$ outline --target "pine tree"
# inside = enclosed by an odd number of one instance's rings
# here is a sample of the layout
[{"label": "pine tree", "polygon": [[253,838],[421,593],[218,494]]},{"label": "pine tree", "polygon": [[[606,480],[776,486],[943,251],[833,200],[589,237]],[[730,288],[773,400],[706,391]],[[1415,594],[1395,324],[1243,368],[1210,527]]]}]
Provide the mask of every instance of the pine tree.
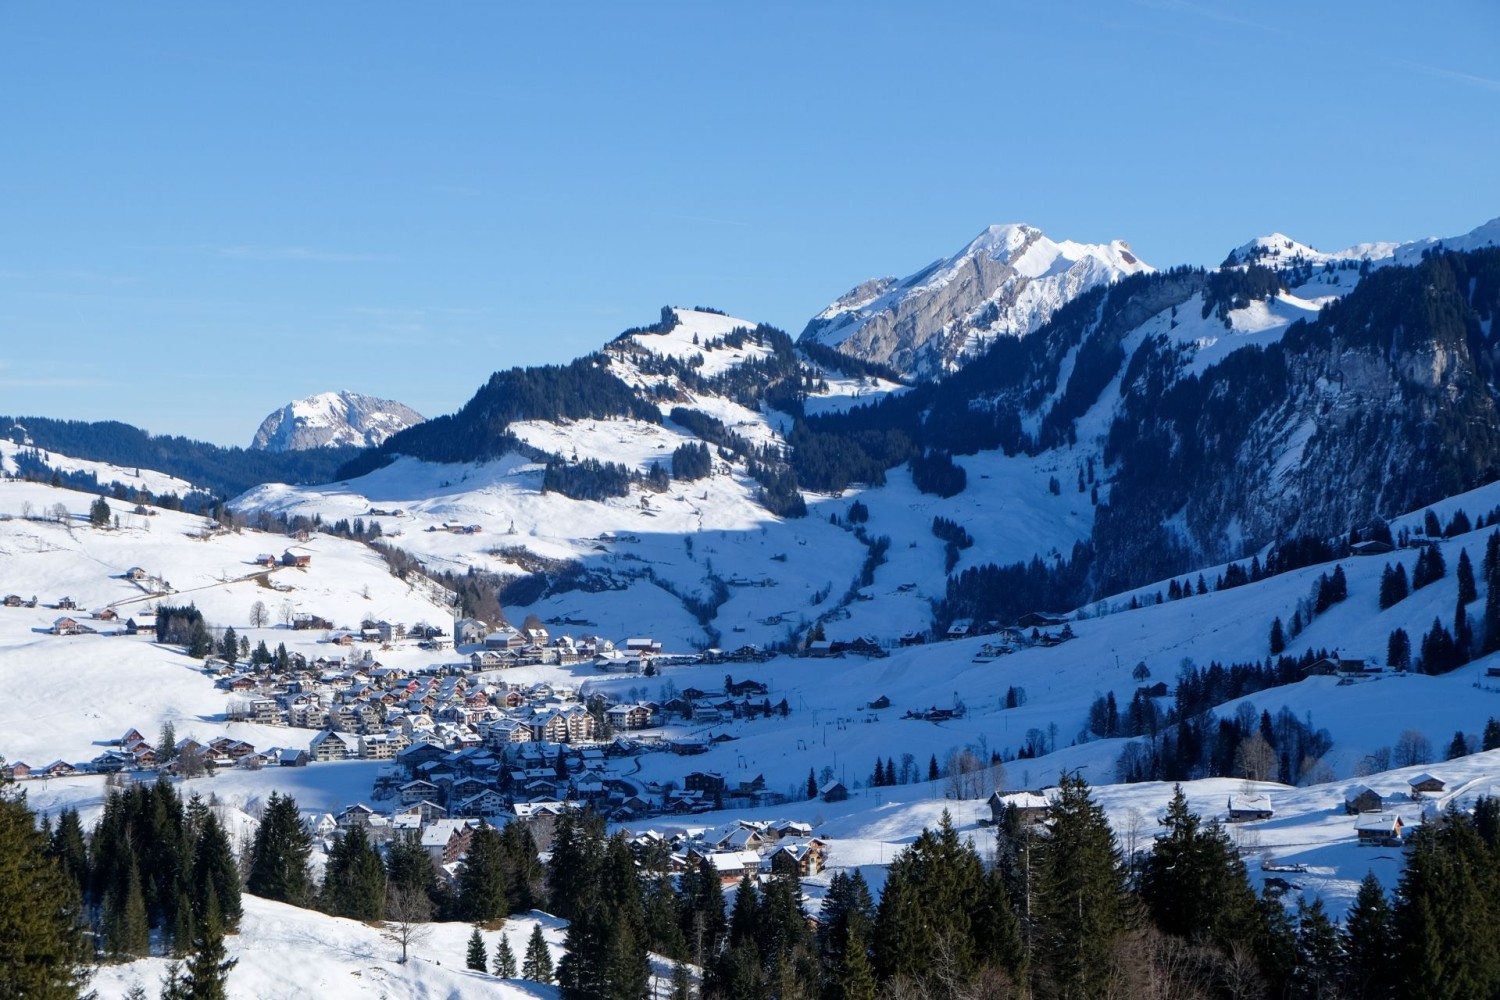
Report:
[{"label": "pine tree", "polygon": [[1390,907],[1380,883],[1371,872],[1363,880],[1347,918],[1343,932],[1343,947],[1345,959],[1342,978],[1345,995],[1351,1000],[1392,1000],[1396,978],[1394,929]]},{"label": "pine tree", "polygon": [[138,867],[132,857],[127,871],[124,888],[111,888],[106,895],[104,906],[105,943],[109,956],[118,961],[150,955],[150,929]]},{"label": "pine tree", "polygon": [[1383,610],[1393,606],[1406,598],[1409,593],[1409,586],[1404,564],[1399,563],[1393,568],[1388,562],[1382,573],[1379,590],[1379,607]]},{"label": "pine tree", "polygon": [[550,952],[538,925],[534,925],[524,959],[522,970],[522,978],[544,984],[551,983],[553,979],[553,965]]},{"label": "pine tree", "polygon": [[488,969],[488,957],[485,944],[479,927],[475,926],[472,930],[468,943],[466,957],[466,965],[468,969],[485,973]]},{"label": "pine tree", "polygon": [[55,859],[48,855],[48,841],[36,825],[34,815],[22,799],[0,796],[0,984],[0,995],[31,1000],[74,1000],[86,985],[85,952],[78,912],[71,904],[68,879]]},{"label": "pine tree", "polygon": [[1500,719],[1491,716],[1486,722],[1481,737],[1481,750],[1486,751],[1500,749]]},{"label": "pine tree", "polygon": [[199,826],[194,843],[192,874],[195,912],[201,917],[206,911],[208,889],[214,892],[222,922],[226,930],[232,931],[237,928],[242,915],[241,889],[238,866],[228,837],[217,817],[211,810],[205,810],[205,815]]},{"label": "pine tree", "polygon": [[238,960],[228,958],[222,925],[219,920],[217,903],[211,887],[207,890],[208,900],[205,916],[197,922],[197,931],[193,940],[193,953],[187,966],[188,1000],[227,1000],[227,979]]},{"label": "pine tree", "polygon": [[1466,549],[1461,549],[1457,566],[1458,600],[1462,603],[1469,603],[1477,599],[1477,588],[1473,568]]},{"label": "pine tree", "polygon": [[346,833],[335,840],[329,852],[322,895],[322,907],[331,914],[365,921],[381,919],[386,895],[386,875],[378,850],[371,845],[363,828],[355,824]]},{"label": "pine tree", "polygon": [[1242,860],[1224,830],[1215,821],[1206,825],[1189,808],[1181,785],[1176,786],[1162,825],[1166,828],[1142,867],[1140,895],[1155,925],[1165,933],[1191,940],[1202,934],[1228,953],[1235,944],[1251,944],[1257,932],[1256,901]]},{"label": "pine tree", "polygon": [[157,758],[160,764],[165,765],[171,762],[176,757],[176,741],[175,728],[172,722],[168,721],[163,722],[158,739],[157,750]]},{"label": "pine tree", "polygon": [[806,785],[806,799],[811,800],[818,798],[818,784],[813,769],[810,767]]},{"label": "pine tree", "polygon": [[512,979],[517,977],[517,962],[513,951],[508,942],[508,937],[502,933],[494,955],[493,975],[500,978]]},{"label": "pine tree", "polygon": [[1500,541],[1500,530],[1490,532],[1487,538],[1483,570],[1486,583],[1485,608],[1483,618],[1482,652],[1489,653],[1500,649],[1500,584]]},{"label": "pine tree", "polygon": [[301,905],[308,899],[310,881],[308,861],[311,853],[311,837],[301,821],[294,798],[273,791],[254,838],[246,887],[250,892],[267,899]]},{"label": "pine tree", "polygon": [[930,756],[927,777],[927,781],[937,781],[941,776],[941,774],[935,753]]},{"label": "pine tree", "polygon": [[485,826],[476,831],[455,880],[458,897],[458,910],[462,919],[472,922],[483,922],[508,915],[508,897],[504,874],[504,861],[500,835],[493,827]]},{"label": "pine tree", "polygon": [[1101,996],[1107,984],[1112,953],[1118,938],[1135,924],[1126,885],[1123,859],[1101,807],[1092,801],[1087,784],[1080,777],[1063,775],[1059,782],[1058,794],[1051,811],[1048,835],[1037,845],[1038,895],[1035,911],[1039,919],[1036,955],[1051,980],[1063,994],[1080,997]]},{"label": "pine tree", "polygon": [[1269,644],[1269,653],[1274,656],[1281,654],[1286,649],[1286,640],[1281,620],[1279,616],[1274,619],[1270,629]]},{"label": "pine tree", "polygon": [[1388,641],[1387,664],[1390,668],[1399,671],[1405,671],[1411,669],[1411,645],[1409,636],[1404,629],[1398,627],[1391,632]]},{"label": "pine tree", "polygon": [[968,979],[978,967],[972,918],[983,890],[983,868],[971,845],[960,843],[946,810],[936,831],[926,830],[892,862],[876,916],[874,931],[874,956],[882,979],[900,977],[928,984],[939,978]]},{"label": "pine tree", "polygon": [[1299,997],[1330,997],[1337,995],[1340,970],[1344,960],[1342,940],[1337,928],[1327,915],[1320,898],[1309,905],[1304,897],[1298,899],[1298,921],[1296,957],[1292,978],[1293,987]]}]

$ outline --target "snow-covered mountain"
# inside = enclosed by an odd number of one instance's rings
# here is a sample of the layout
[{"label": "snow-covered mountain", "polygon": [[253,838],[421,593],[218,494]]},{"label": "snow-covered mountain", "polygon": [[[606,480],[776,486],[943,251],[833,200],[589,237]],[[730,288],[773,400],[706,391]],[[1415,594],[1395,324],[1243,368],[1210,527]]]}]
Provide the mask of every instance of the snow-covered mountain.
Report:
[{"label": "snow-covered mountain", "polygon": [[1153,269],[1136,257],[1122,240],[1100,245],[1051,240],[1035,227],[1020,224],[990,226],[955,256],[937,261],[905,279],[890,277],[867,281],[845,294],[811,320],[799,339],[822,343],[851,356],[885,365],[904,375],[931,378],[953,369],[998,336],[1024,336],[1046,322],[1059,307],[1089,289]]},{"label": "snow-covered mountain", "polygon": [[402,429],[423,422],[424,417],[402,403],[345,391],[322,393],[289,403],[266,417],[250,445],[254,449],[281,452],[335,446],[375,447]]}]

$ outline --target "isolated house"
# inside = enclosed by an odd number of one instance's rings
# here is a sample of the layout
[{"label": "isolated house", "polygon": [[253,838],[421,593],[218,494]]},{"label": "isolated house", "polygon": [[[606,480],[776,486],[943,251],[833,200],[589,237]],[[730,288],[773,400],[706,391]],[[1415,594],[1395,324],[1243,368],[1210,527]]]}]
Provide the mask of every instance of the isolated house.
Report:
[{"label": "isolated house", "polygon": [[1262,794],[1240,795],[1231,796],[1228,801],[1228,820],[1232,823],[1236,823],[1270,819],[1273,815],[1269,797]]},{"label": "isolated house", "polygon": [[841,781],[833,781],[819,789],[819,796],[825,802],[837,802],[847,800],[849,792],[846,786]]},{"label": "isolated house", "polygon": [[1424,772],[1409,779],[1409,784],[1413,793],[1441,793],[1445,787],[1445,783],[1440,779],[1428,773]]},{"label": "isolated house", "polygon": [[1347,814],[1354,815],[1380,811],[1384,804],[1382,797],[1372,789],[1362,784],[1355,786],[1347,791],[1345,797],[1345,808]]}]

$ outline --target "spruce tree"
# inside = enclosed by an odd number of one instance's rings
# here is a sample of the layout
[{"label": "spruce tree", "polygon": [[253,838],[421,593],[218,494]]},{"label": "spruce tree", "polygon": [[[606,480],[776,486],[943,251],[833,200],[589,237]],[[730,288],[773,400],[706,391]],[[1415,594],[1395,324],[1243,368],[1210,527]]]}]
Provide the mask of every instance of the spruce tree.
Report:
[{"label": "spruce tree", "polygon": [[363,828],[355,824],[348,832],[336,839],[329,852],[322,895],[322,907],[331,914],[365,921],[381,919],[386,895],[386,875],[378,850],[371,845]]},{"label": "spruce tree", "polygon": [[1383,889],[1373,873],[1366,874],[1350,910],[1343,931],[1344,966],[1342,980],[1345,995],[1351,1000],[1392,1000],[1396,981],[1395,956],[1396,943],[1390,907]]},{"label": "spruce tree", "polygon": [[1133,904],[1126,890],[1124,862],[1102,809],[1091,798],[1088,786],[1080,776],[1063,774],[1048,822],[1048,835],[1039,842],[1037,852],[1039,872],[1035,912],[1039,923],[1035,954],[1049,979],[1062,994],[1080,997],[1100,997],[1107,989],[1111,959],[1118,938],[1134,926]]},{"label": "spruce tree", "polygon": [[458,897],[458,910],[462,919],[476,923],[506,916],[508,912],[508,897],[504,874],[504,862],[500,836],[493,827],[485,826],[476,831],[455,880]]},{"label": "spruce tree", "polygon": [[480,972],[488,972],[488,957],[485,944],[479,927],[475,926],[472,930],[468,943],[466,955],[466,965],[468,969]]},{"label": "spruce tree", "polygon": [[35,817],[23,799],[0,796],[0,982],[4,983],[3,995],[31,1000],[72,1000],[80,996],[88,977],[84,964],[86,952],[77,910],[72,903],[68,877],[48,851],[48,841],[35,824]]},{"label": "spruce tree", "polygon": [[210,889],[214,892],[222,922],[228,932],[237,928],[242,915],[241,889],[238,866],[227,835],[217,817],[211,810],[206,810],[195,839],[192,872],[195,911],[201,918],[207,907],[207,893]]},{"label": "spruce tree", "polygon": [[516,958],[508,942],[508,937],[502,933],[494,954],[493,975],[500,978],[511,979],[516,978],[518,970]]},{"label": "spruce tree", "polygon": [[522,978],[544,984],[551,983],[553,979],[553,966],[550,951],[543,937],[540,925],[533,925],[533,930],[529,940],[522,968]]},{"label": "spruce tree", "polygon": [[1344,960],[1342,940],[1337,928],[1327,915],[1321,899],[1315,899],[1310,905],[1304,897],[1298,900],[1297,910],[1298,920],[1296,959],[1291,981],[1297,996],[1316,997],[1336,997],[1339,987],[1339,976]]},{"label": "spruce tree", "polygon": [[238,960],[228,958],[222,925],[219,919],[217,902],[210,887],[207,891],[206,915],[198,921],[193,943],[193,953],[187,966],[188,998],[192,1000],[227,1000],[227,979]]},{"label": "spruce tree", "polygon": [[1462,603],[1469,603],[1477,599],[1477,588],[1473,568],[1466,549],[1461,549],[1458,562],[1456,574],[1458,585],[1458,600]]},{"label": "spruce tree", "polygon": [[1215,821],[1205,825],[1188,806],[1181,785],[1177,785],[1162,822],[1165,829],[1141,868],[1140,896],[1155,925],[1164,932],[1189,940],[1204,936],[1227,953],[1237,944],[1252,945],[1257,932],[1256,898],[1249,885],[1245,867],[1226,832]]},{"label": "spruce tree", "polygon": [[118,961],[150,956],[150,928],[138,868],[132,857],[128,868],[124,886],[113,888],[106,894],[104,905],[105,946],[110,957]]},{"label": "spruce tree", "polygon": [[303,906],[309,895],[309,859],[311,852],[311,836],[303,825],[294,798],[273,792],[254,838],[246,887],[251,892],[264,898]]},{"label": "spruce tree", "polygon": [[1279,616],[1274,619],[1270,629],[1269,642],[1269,653],[1274,656],[1281,654],[1286,649],[1286,639],[1282,622]]},{"label": "spruce tree", "polygon": [[1484,752],[1500,748],[1500,719],[1491,716],[1487,721],[1482,732],[1481,743],[1481,748]]}]

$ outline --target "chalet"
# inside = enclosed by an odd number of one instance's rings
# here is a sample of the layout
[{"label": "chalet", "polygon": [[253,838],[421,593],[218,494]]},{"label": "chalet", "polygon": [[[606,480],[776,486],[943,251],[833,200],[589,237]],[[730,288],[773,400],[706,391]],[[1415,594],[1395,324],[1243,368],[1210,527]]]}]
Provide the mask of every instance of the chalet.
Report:
[{"label": "chalet", "polygon": [[352,756],[352,749],[348,740],[335,731],[326,729],[314,736],[310,742],[309,750],[314,760],[321,762],[343,760]]},{"label": "chalet", "polygon": [[72,617],[65,616],[55,619],[50,629],[50,633],[57,636],[67,636],[84,634],[85,628]]},{"label": "chalet", "polygon": [[1377,539],[1372,539],[1353,543],[1349,547],[1351,554],[1357,556],[1368,556],[1388,554],[1394,551],[1394,547],[1391,543]]},{"label": "chalet", "polygon": [[768,688],[765,683],[755,680],[747,679],[735,682],[726,683],[726,693],[734,697],[742,697],[751,695],[762,696],[768,694]]},{"label": "chalet", "polygon": [[1346,813],[1352,815],[1382,811],[1384,803],[1382,797],[1372,789],[1365,785],[1361,784],[1353,787],[1346,792],[1344,802]]},{"label": "chalet", "polygon": [[825,802],[831,803],[847,800],[849,793],[847,788],[841,781],[833,781],[819,788],[819,797]]},{"label": "chalet", "polygon": [[883,695],[868,703],[867,707],[872,710],[880,710],[889,709],[891,705],[890,699]]},{"label": "chalet", "polygon": [[134,582],[138,582],[146,580],[149,575],[145,569],[139,566],[135,566],[128,569],[124,574],[124,578]]},{"label": "chalet", "polygon": [[505,798],[493,789],[485,789],[459,802],[454,811],[454,816],[470,818],[496,818],[506,810]]},{"label": "chalet", "polygon": [[433,822],[423,830],[420,843],[437,865],[453,864],[460,860],[467,852],[473,836],[473,829],[466,820],[456,819],[444,819]]},{"label": "chalet", "polygon": [[279,765],[285,767],[300,767],[305,766],[311,761],[311,756],[307,750],[296,748],[286,748],[281,751],[278,761]]},{"label": "chalet", "polygon": [[952,622],[944,634],[944,637],[949,640],[965,638],[971,634],[972,630],[972,621],[969,619],[959,619]]},{"label": "chalet", "polygon": [[763,863],[773,874],[794,873],[804,878],[821,873],[826,857],[826,846],[821,840],[815,839],[779,845],[767,854]]},{"label": "chalet", "polygon": [[43,777],[64,777],[78,775],[78,770],[74,765],[59,759],[45,766],[40,772]]},{"label": "chalet", "polygon": [[113,608],[105,607],[105,608],[93,611],[90,616],[95,620],[102,621],[117,621],[119,617],[118,613]]},{"label": "chalet", "polygon": [[119,750],[106,750],[105,752],[94,758],[89,762],[90,768],[96,773],[110,774],[118,772],[134,765],[134,758],[130,753]]},{"label": "chalet", "polygon": [[1068,619],[1065,615],[1061,615],[1037,612],[1033,612],[1022,617],[1016,622],[1017,627],[1024,629],[1031,628],[1054,628],[1068,624]]},{"label": "chalet", "polygon": [[13,780],[23,780],[29,778],[32,772],[30,766],[21,761],[17,761],[5,766],[0,767],[0,776],[6,776]]},{"label": "chalet", "polygon": [[281,562],[282,566],[295,568],[305,568],[310,567],[312,558],[311,554],[299,553],[294,553],[289,550],[284,552],[281,558]]},{"label": "chalet", "polygon": [[1410,779],[1408,783],[1413,794],[1426,793],[1441,793],[1445,787],[1445,783],[1440,779],[1428,773],[1424,772]]},{"label": "chalet", "polygon": [[269,553],[262,553],[257,555],[253,561],[255,565],[266,567],[273,567],[277,565],[279,561],[276,555]]},{"label": "chalet", "polygon": [[628,653],[643,654],[655,654],[661,652],[662,646],[660,642],[648,637],[632,637],[626,639],[625,648]]},{"label": "chalet", "polygon": [[910,647],[924,644],[926,640],[925,634],[919,632],[911,631],[902,634],[898,639],[899,645],[903,647]]},{"label": "chalet", "polygon": [[747,874],[753,879],[758,876],[761,863],[760,855],[753,851],[702,851],[694,849],[688,852],[688,861],[695,863],[705,862],[717,872],[722,884],[727,885],[736,883]]},{"label": "chalet", "polygon": [[1050,815],[1051,801],[1046,795],[1028,792],[1022,792],[1003,794],[997,790],[991,793],[987,801],[991,811],[991,822],[997,826],[1001,823],[1009,809],[1014,808],[1020,825],[1022,829],[1040,827],[1046,822]]},{"label": "chalet", "polygon": [[292,626],[293,630],[328,630],[333,628],[333,623],[327,619],[311,613],[298,613],[293,616]]},{"label": "chalet", "polygon": [[683,780],[683,788],[689,791],[694,791],[711,795],[724,792],[727,788],[727,782],[723,775],[713,772],[694,771],[686,775]]},{"label": "chalet", "polygon": [[64,596],[57,601],[56,608],[59,610],[77,610],[77,603],[69,596]]},{"label": "chalet", "polygon": [[349,830],[355,827],[369,829],[371,819],[375,814],[372,808],[361,803],[357,803],[347,807],[335,818],[336,826],[342,830]]},{"label": "chalet", "polygon": [[21,607],[25,603],[19,595],[15,594],[8,594],[3,599],[3,606],[8,607]]},{"label": "chalet", "polygon": [[1228,820],[1231,824],[1269,819],[1274,815],[1268,795],[1261,794],[1253,795],[1232,795],[1228,801]]},{"label": "chalet", "polygon": [[1400,816],[1388,813],[1368,813],[1360,815],[1356,821],[1355,828],[1359,845],[1385,846],[1400,846],[1403,841],[1404,824]]}]

